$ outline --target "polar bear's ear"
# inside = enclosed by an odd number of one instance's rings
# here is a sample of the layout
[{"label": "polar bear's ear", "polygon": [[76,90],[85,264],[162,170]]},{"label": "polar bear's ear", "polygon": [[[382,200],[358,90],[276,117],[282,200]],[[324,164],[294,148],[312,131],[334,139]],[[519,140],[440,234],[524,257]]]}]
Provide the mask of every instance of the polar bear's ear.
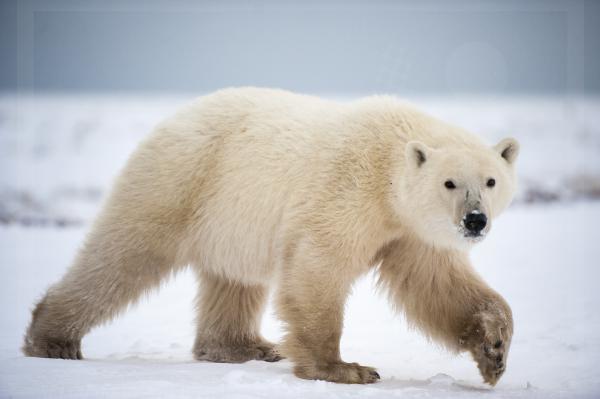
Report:
[{"label": "polar bear's ear", "polygon": [[493,147],[501,156],[503,158],[511,165],[516,159],[519,153],[519,148],[520,148],[519,144],[517,140],[513,138],[505,138]]},{"label": "polar bear's ear", "polygon": [[406,144],[405,153],[406,159],[408,163],[417,167],[421,167],[428,159],[431,153],[431,149],[421,142],[417,141],[411,141]]}]

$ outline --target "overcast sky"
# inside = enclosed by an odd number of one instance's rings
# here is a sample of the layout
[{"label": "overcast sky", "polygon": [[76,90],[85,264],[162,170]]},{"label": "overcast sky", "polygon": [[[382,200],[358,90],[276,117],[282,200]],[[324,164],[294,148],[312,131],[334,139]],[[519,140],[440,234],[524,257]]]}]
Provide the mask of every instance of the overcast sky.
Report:
[{"label": "overcast sky", "polygon": [[563,94],[600,93],[600,1],[335,1],[199,1],[81,1],[1,0],[0,39],[0,90],[92,92],[205,92],[228,86],[250,85],[280,87],[304,92],[354,95],[378,92],[422,94],[484,93]]}]

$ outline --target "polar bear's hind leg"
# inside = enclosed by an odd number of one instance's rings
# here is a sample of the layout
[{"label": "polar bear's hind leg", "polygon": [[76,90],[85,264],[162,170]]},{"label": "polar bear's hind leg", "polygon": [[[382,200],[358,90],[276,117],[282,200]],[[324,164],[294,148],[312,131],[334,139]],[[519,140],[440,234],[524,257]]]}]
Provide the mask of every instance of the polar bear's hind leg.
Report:
[{"label": "polar bear's hind leg", "polygon": [[198,273],[199,281],[199,288],[197,304],[198,318],[198,329],[193,351],[196,359],[216,362],[237,363],[253,360],[277,361],[283,359],[275,349],[273,344],[265,340],[260,334],[260,322],[268,294],[268,289],[263,286],[242,284],[225,278],[204,272]]}]

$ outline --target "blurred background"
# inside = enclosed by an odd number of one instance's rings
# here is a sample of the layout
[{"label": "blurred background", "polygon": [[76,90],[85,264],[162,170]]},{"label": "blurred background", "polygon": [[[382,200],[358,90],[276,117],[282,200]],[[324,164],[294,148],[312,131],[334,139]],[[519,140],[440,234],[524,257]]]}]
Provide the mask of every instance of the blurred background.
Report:
[{"label": "blurred background", "polygon": [[[200,365],[191,362],[194,281],[187,271],[155,296],[110,326],[95,330],[84,342],[84,354],[99,361],[77,365],[22,358],[18,350],[33,301],[65,271],[127,157],[154,125],[194,98],[224,87],[253,85],[280,88],[347,101],[371,94],[389,94],[408,99],[426,112],[475,132],[492,144],[509,135],[518,138],[522,147],[518,165],[520,188],[512,207],[498,220],[490,237],[472,254],[478,271],[512,305],[517,327],[507,373],[490,397],[598,397],[600,393],[600,323],[597,261],[600,257],[597,228],[600,223],[600,1],[582,0],[520,1],[516,0],[306,1],[79,0],[0,0],[0,273],[10,279],[0,290],[0,397],[78,397],[112,396],[178,397],[255,396],[303,397],[315,393],[313,385],[295,380],[288,365]],[[359,282],[349,303],[342,352],[345,359],[378,366],[385,380],[369,390],[319,384],[318,394],[324,397],[398,394],[404,397],[473,397],[481,392],[477,370],[468,357],[456,357],[433,346],[391,312],[384,299],[373,294],[373,275]],[[263,326],[266,336],[276,341],[282,335],[280,326],[269,310]],[[175,375],[186,377],[179,385]]]},{"label": "blurred background", "polygon": [[3,1],[0,32],[1,58],[0,90],[36,92],[85,92],[202,93],[229,86],[248,85],[279,87],[309,93],[355,95],[386,92],[404,95],[473,93],[494,94],[572,94],[597,93],[600,89],[600,4],[596,1],[441,1],[335,0],[294,2],[287,0],[235,1],[99,0]]}]

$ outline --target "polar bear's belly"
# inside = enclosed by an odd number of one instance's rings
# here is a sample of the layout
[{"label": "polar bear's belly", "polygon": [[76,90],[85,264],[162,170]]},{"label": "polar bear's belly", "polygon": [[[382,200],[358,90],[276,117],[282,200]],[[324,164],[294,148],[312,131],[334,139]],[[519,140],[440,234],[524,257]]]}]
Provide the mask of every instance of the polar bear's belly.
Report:
[{"label": "polar bear's belly", "polygon": [[205,271],[245,284],[271,285],[281,265],[284,229],[282,221],[283,209],[281,204],[268,204],[255,197],[239,202],[224,192],[210,201],[206,206],[201,219],[190,231],[188,239],[182,244],[182,252],[186,262]]}]

